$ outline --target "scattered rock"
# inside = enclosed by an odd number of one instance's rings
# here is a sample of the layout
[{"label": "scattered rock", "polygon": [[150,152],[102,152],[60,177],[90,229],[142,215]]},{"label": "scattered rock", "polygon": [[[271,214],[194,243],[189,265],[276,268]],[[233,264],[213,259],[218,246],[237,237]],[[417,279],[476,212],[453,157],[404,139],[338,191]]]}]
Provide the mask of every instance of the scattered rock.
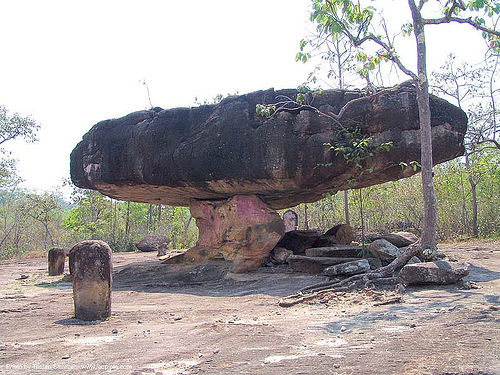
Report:
[{"label": "scattered rock", "polygon": [[344,332],[348,329],[344,326],[342,326],[340,330],[342,332]]},{"label": "scattered rock", "polygon": [[378,239],[369,244],[368,249],[373,256],[382,260],[391,262],[398,256],[405,251],[397,247],[385,239]]},{"label": "scattered rock", "polygon": [[468,275],[468,269],[467,265],[461,263],[453,265],[444,261],[437,261],[433,262],[429,262],[414,264],[408,264],[402,268],[399,276],[405,284],[411,285],[428,284],[437,284],[439,285],[452,284],[457,282],[464,277]]},{"label": "scattered rock", "polygon": [[15,279],[18,280],[24,280],[29,278],[29,276],[25,274],[21,274],[19,278]]},{"label": "scattered rock", "polygon": [[338,224],[333,227],[323,234],[326,236],[335,236],[336,239],[338,244],[350,245],[354,240],[354,232],[351,226],[347,224]]},{"label": "scattered rock", "polygon": [[365,237],[369,240],[374,241],[384,239],[392,244],[397,247],[403,247],[408,246],[418,241],[418,237],[410,232],[393,232],[395,233],[383,234],[370,234]]},{"label": "scattered rock", "polygon": [[298,255],[289,255],[288,262],[290,266],[294,271],[312,274],[319,274],[326,268],[333,265],[359,260],[358,258],[344,258],[322,257],[310,257]]},{"label": "scattered rock", "polygon": [[409,327],[412,328],[416,328],[416,324],[415,323],[411,323]]},{"label": "scattered rock", "polygon": [[328,267],[323,270],[323,274],[329,276],[349,275],[353,275],[362,273],[370,271],[372,269],[376,268],[375,264],[380,265],[380,260],[372,258],[373,260],[373,264],[369,261],[372,259],[361,259],[331,266]]},{"label": "scattered rock", "polygon": [[166,254],[170,240],[167,236],[157,235],[148,234],[138,241],[135,245],[139,251],[144,252],[153,252],[157,251],[159,256]]},{"label": "scattered rock", "polygon": [[435,258],[438,259],[442,259],[446,258],[446,256],[443,252],[437,251],[436,251],[434,255]]},{"label": "scattered rock", "polygon": [[72,357],[69,355],[64,355],[60,358],[63,359],[69,359]]},{"label": "scattered rock", "polygon": [[118,332],[118,330],[116,329],[114,329],[110,332],[113,334],[117,334]]},{"label": "scattered rock", "polygon": [[335,245],[339,243],[334,235],[325,235],[323,234],[310,246],[314,248],[321,247],[329,247]]},{"label": "scattered rock", "polygon": [[177,316],[172,319],[175,321],[183,320],[182,319],[182,317]]},{"label": "scattered rock", "polygon": [[328,247],[321,247],[306,249],[305,254],[306,256],[317,257],[347,257],[352,258],[361,257],[362,252],[363,248],[359,246],[345,245],[333,245]]},{"label": "scattered rock", "polygon": [[284,235],[276,245],[276,247],[281,247],[293,251],[293,254],[298,255],[304,254],[305,250],[312,247],[315,242],[321,237],[321,233],[316,230],[294,230],[285,233]]},{"label": "scattered rock", "polygon": [[408,264],[412,264],[421,263],[421,260],[417,257],[415,256],[411,258],[410,259],[407,263]]},{"label": "scattered rock", "polygon": [[286,263],[289,256],[293,254],[293,251],[280,247],[275,247],[272,251],[270,255],[270,259],[272,263],[277,264],[284,264]]}]

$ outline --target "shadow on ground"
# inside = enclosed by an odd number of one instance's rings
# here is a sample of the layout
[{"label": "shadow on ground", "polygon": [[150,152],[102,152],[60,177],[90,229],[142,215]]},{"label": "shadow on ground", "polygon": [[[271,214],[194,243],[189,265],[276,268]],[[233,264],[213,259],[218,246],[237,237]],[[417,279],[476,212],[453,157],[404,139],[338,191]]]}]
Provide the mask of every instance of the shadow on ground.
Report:
[{"label": "shadow on ground", "polygon": [[263,294],[273,296],[284,296],[295,293],[302,288],[326,280],[327,277],[293,273],[287,267],[264,267],[253,273],[235,274],[229,272],[231,264],[222,260],[212,260],[202,265],[194,266],[183,266],[168,264],[164,264],[154,261],[133,263],[125,266],[116,267],[114,274],[113,290],[129,290],[141,292],[166,293],[177,293],[216,297],[221,296],[241,296],[253,294]]}]

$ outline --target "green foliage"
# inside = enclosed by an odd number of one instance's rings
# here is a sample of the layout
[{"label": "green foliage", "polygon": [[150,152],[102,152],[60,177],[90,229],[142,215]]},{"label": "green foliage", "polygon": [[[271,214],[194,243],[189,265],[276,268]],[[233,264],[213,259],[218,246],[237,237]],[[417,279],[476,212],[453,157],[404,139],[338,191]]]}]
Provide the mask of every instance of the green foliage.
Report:
[{"label": "green foliage", "polygon": [[[363,204],[365,232],[387,232],[401,230],[408,230],[419,235],[423,221],[423,211],[421,195],[421,175],[417,174],[411,177],[370,187],[363,188]],[[467,182],[468,173],[462,160],[455,160],[435,166],[435,186],[438,205],[437,219],[439,240],[443,241],[470,237],[472,233],[472,209],[470,205],[471,189]],[[477,186],[478,206],[478,225],[480,238],[500,238],[500,153],[490,149],[481,155],[477,173],[482,176]],[[344,221],[344,209],[343,194],[326,194],[324,199],[308,204],[309,227],[325,231],[335,225]],[[360,203],[358,191],[350,191],[349,200],[351,226],[358,231],[362,228],[359,207]],[[304,204],[293,208],[299,215],[300,229],[304,229]]]},{"label": "green foliage", "polygon": [[3,148],[4,144],[15,139],[21,139],[29,143],[37,141],[37,135],[40,127],[38,123],[30,117],[22,116],[18,113],[10,114],[6,107],[2,105],[0,105],[0,180],[0,187],[14,183],[19,179],[16,172],[15,164],[15,160],[9,157],[8,153]]},{"label": "green foliage", "polygon": [[361,176],[366,172],[370,173],[374,170],[372,168],[364,169],[364,161],[374,156],[377,151],[389,152],[393,145],[393,142],[386,142],[379,144],[373,144],[373,138],[362,135],[361,130],[358,128],[353,130],[347,129],[343,129],[335,133],[330,143],[324,144],[328,146],[330,150],[333,150],[336,156],[340,155],[345,159],[348,164],[352,164],[355,168],[360,169],[359,177]]}]

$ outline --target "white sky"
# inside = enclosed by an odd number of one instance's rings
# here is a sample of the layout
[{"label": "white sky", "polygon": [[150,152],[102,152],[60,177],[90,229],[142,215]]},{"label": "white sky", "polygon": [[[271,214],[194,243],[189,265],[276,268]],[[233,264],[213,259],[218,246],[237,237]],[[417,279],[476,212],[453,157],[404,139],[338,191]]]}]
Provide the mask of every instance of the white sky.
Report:
[{"label": "white sky", "polygon": [[[194,105],[194,98],[209,99],[220,93],[245,93],[261,89],[295,87],[304,82],[313,65],[294,62],[299,42],[313,28],[308,19],[310,0],[252,0],[129,1],[123,0],[77,1],[1,0],[0,5],[0,31],[2,51],[0,62],[0,103],[10,110],[34,117],[42,126],[38,143],[27,145],[20,142],[13,143],[10,148],[19,162],[18,166],[26,187],[40,191],[59,185],[62,179],[69,176],[69,153],[85,133],[98,121],[123,116],[131,112],[149,107],[145,87],[139,82],[145,79],[149,85],[153,105],[165,108]],[[451,52],[474,63],[481,60],[484,46],[480,34],[464,26],[436,26],[427,32],[430,71],[443,63],[447,54]],[[407,0],[386,0],[381,2],[390,12],[389,20],[399,20],[402,11],[407,14]],[[404,44],[403,56],[409,67],[413,67],[413,37]]]}]

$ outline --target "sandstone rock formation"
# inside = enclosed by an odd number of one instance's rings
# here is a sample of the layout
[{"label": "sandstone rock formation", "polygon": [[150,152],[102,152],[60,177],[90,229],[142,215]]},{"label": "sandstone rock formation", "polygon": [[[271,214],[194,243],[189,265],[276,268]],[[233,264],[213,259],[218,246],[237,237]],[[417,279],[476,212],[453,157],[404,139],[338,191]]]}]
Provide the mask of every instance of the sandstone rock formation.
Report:
[{"label": "sandstone rock formation", "polygon": [[135,243],[135,245],[139,251],[144,252],[153,252],[157,251],[159,256],[166,254],[170,240],[168,237],[160,235],[151,235],[151,234],[143,237],[142,239]]},{"label": "sandstone rock formation", "polygon": [[294,211],[289,209],[283,214],[283,218],[285,226],[285,232],[293,231],[298,229],[298,214]]},{"label": "sandstone rock formation", "polygon": [[[258,117],[255,110],[257,104],[279,102],[283,96],[294,97],[296,90],[269,90],[229,97],[214,105],[206,105],[194,108],[157,109],[134,112],[122,118],[102,121],[94,126],[71,153],[71,178],[76,185],[83,188],[94,189],[117,199],[182,206],[189,206],[191,200],[207,200],[226,199],[236,195],[256,194],[273,209],[290,207],[303,202],[312,202],[322,198],[324,193],[372,185],[416,174],[412,167],[401,164],[420,160],[420,139],[417,107],[414,88],[383,91],[373,96],[365,96],[359,91],[328,90],[315,98],[313,104],[322,111],[338,114],[338,122],[305,109],[280,112],[270,119]],[[438,163],[455,158],[464,152],[463,142],[467,121],[465,113],[448,102],[433,96],[431,100],[434,162]],[[342,155],[336,155],[324,146],[339,129],[339,125],[352,129],[359,129],[364,135],[373,137],[374,144],[392,141],[393,145],[389,152],[379,151],[365,163],[366,169],[373,168],[372,173],[365,173],[359,178],[359,171],[345,161]],[[327,167],[317,167],[328,163],[333,163]]]},{"label": "sandstone rock formation", "polygon": [[111,304],[112,274],[113,270],[111,250],[107,243],[97,240],[81,241],[72,247],[69,253],[69,265],[72,278],[74,305],[75,309],[75,318],[88,321],[101,320],[107,319],[111,313]]},{"label": "sandstone rock formation", "polygon": [[434,262],[430,262],[411,264],[405,265],[400,272],[399,276],[405,284],[411,285],[434,284],[443,285],[456,283],[457,282],[464,277],[468,275],[469,271],[467,265],[462,263],[453,264],[445,261],[436,261]]},{"label": "sandstone rock formation", "polygon": [[244,272],[254,270],[260,266],[265,258],[284,234],[284,224],[278,213],[271,209],[255,196],[236,196],[230,199],[217,202],[209,201],[194,201],[190,207],[191,214],[196,220],[199,231],[197,246],[176,257],[168,259],[164,263],[188,263],[197,264],[208,258],[222,257],[227,260],[232,261],[234,265],[232,272]]},{"label": "sandstone rock formation", "polygon": [[[373,96],[365,96],[359,91],[328,90],[314,98],[312,105],[333,116],[324,116],[308,108],[287,107],[267,119],[256,115],[256,105],[278,103],[285,97],[296,97],[296,90],[269,90],[229,97],[214,105],[164,110],[158,108],[132,113],[124,117],[100,122],[87,133],[71,153],[71,177],[76,186],[97,190],[116,199],[191,207],[192,212],[216,212],[235,196],[251,196],[254,203],[256,198],[268,209],[279,209],[321,199],[325,193],[368,186],[409,176],[416,173],[410,162],[420,161],[420,139],[417,107],[414,87],[382,90]],[[464,153],[463,141],[467,122],[465,113],[448,102],[433,96],[431,100],[434,163],[440,163],[454,158]],[[224,229],[214,227],[202,251],[191,251],[190,258],[200,258],[205,253],[222,255],[240,263],[235,269],[250,270],[259,262],[252,260],[252,266],[241,266],[243,259],[263,256],[249,241],[267,242],[263,252],[269,252],[275,244],[256,237],[280,232],[266,211],[264,228],[252,228],[248,245],[239,246],[242,255],[228,249],[238,241],[225,244]],[[363,168],[371,173],[363,173],[324,145],[343,129],[356,130],[364,137],[371,137],[375,155],[364,161]],[[253,217],[259,217],[257,210],[245,217],[231,217],[239,223],[234,225],[225,220],[226,228],[235,226],[242,229],[246,220],[254,226],[260,225]],[[195,216],[201,233],[206,223],[216,226],[218,222],[203,215]],[[377,150],[375,146],[392,141],[389,151]]]},{"label": "sandstone rock formation", "polygon": [[51,248],[48,253],[48,270],[49,276],[55,276],[60,275],[64,273],[65,262],[66,254],[64,248]]}]

